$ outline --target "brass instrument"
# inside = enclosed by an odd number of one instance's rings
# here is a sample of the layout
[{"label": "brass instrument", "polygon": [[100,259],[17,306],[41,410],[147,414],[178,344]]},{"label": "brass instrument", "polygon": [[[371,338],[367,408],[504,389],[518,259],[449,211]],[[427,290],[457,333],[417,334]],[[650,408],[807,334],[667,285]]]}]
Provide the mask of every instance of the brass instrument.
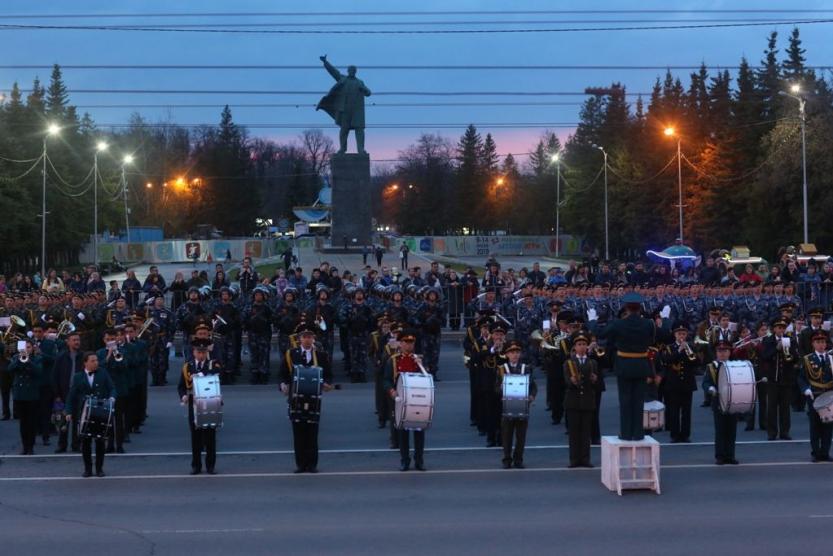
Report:
[{"label": "brass instrument", "polygon": [[542,332],[543,331],[535,329],[530,335],[530,339],[541,343],[540,344],[542,349],[556,350],[560,350],[560,341],[558,340],[551,342],[552,338],[550,331]]},{"label": "brass instrument", "polygon": [[11,340],[15,340],[15,338],[19,336],[16,332],[16,329],[24,329],[26,325],[25,321],[20,317],[16,315],[9,315],[10,322],[10,326],[3,332],[2,337],[2,342],[7,343]]},{"label": "brass instrument", "polygon": [[119,362],[123,361],[124,356],[123,355],[120,351],[116,350],[113,355],[114,361]]},{"label": "brass instrument", "polygon": [[154,323],[155,322],[153,318],[147,318],[139,330],[136,335],[136,338],[141,338],[143,335]]},{"label": "brass instrument", "polygon": [[19,363],[24,364],[28,363],[30,357],[26,348],[24,346],[23,349],[19,349]]},{"label": "brass instrument", "polygon": [[66,319],[59,324],[57,331],[57,337],[64,337],[76,331],[76,327],[70,320]]}]

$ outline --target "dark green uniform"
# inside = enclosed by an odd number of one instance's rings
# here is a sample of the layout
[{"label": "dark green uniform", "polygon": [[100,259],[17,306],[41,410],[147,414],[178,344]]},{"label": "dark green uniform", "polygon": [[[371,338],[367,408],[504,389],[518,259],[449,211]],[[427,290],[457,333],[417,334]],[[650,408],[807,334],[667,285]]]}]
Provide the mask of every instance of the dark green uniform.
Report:
[{"label": "dark green uniform", "polygon": [[[806,395],[806,391],[810,390],[812,396],[816,397],[833,390],[833,369],[831,369],[830,358],[824,354],[818,354],[814,353],[802,357],[802,367],[798,378],[798,382],[801,389],[802,395]],[[811,455],[814,461],[830,461],[831,438],[833,438],[833,423],[823,423],[810,400],[807,410],[810,426]]]},{"label": "dark green uniform", "polygon": [[617,350],[612,368],[617,375],[620,411],[620,440],[642,440],[645,434],[642,427],[643,415],[643,408],[646,389],[646,379],[652,373],[647,354],[649,346],[654,345],[661,336],[670,337],[669,321],[664,318],[662,327],[658,329],[653,321],[635,314],[613,321],[603,328],[599,327],[595,321],[591,321],[590,326],[592,332],[599,338],[607,339],[609,348],[613,347]]},{"label": "dark green uniform", "polygon": [[[562,365],[562,371],[566,385],[566,391],[564,403],[568,418],[569,448],[570,467],[577,467],[582,466],[591,467],[590,452],[594,415],[596,408],[596,392],[595,383],[602,378],[598,374],[597,362],[587,356],[582,363],[577,356],[573,355]],[[576,380],[576,384],[573,383],[573,376]]]},{"label": "dark green uniform", "polygon": [[[735,454],[737,419],[737,415],[723,413],[720,407],[719,398],[717,391],[719,362],[715,361],[707,365],[703,381],[703,388],[711,394],[710,398],[714,417],[715,435],[715,459],[718,464],[731,463],[736,463]],[[716,389],[711,392],[711,388]]]},{"label": "dark green uniform", "polygon": [[21,454],[32,454],[38,427],[38,413],[40,397],[40,384],[42,372],[42,357],[33,355],[26,363],[21,362],[19,355],[14,357],[8,367],[8,371],[12,376],[12,393],[14,401],[15,411],[19,417],[22,448]]}]

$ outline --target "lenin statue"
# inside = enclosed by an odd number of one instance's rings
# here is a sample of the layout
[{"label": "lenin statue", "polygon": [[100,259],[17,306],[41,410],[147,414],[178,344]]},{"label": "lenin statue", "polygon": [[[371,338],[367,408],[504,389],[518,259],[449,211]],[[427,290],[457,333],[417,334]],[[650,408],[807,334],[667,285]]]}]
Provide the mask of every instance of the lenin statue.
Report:
[{"label": "lenin statue", "polygon": [[316,110],[322,109],[329,114],[340,127],[339,139],[340,143],[339,154],[346,153],[349,130],[354,129],[358,154],[366,154],[364,147],[364,130],[365,126],[364,103],[364,97],[370,96],[371,92],[360,79],[356,78],[357,68],[352,65],[348,67],[348,71],[346,76],[330,63],[329,63],[325,55],[320,57],[326,70],[335,79],[336,83],[317,105]]}]

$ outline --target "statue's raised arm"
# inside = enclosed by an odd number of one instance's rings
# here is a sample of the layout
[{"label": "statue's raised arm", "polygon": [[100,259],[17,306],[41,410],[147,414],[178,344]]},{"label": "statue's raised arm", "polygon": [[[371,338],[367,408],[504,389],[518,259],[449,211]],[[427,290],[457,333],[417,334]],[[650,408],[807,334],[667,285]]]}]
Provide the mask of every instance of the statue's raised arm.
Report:
[{"label": "statue's raised arm", "polygon": [[324,56],[320,56],[320,59],[323,63],[325,68],[328,72],[337,82],[341,80],[343,76],[336,67],[331,64],[327,59],[327,55],[322,55]]}]

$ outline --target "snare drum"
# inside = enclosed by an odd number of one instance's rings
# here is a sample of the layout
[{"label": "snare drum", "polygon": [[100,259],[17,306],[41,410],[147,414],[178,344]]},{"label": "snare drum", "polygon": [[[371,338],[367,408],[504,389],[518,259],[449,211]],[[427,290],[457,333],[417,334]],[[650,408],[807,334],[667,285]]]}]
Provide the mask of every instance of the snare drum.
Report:
[{"label": "snare drum", "polygon": [[510,374],[508,373],[503,375],[502,386],[502,416],[507,418],[522,419],[528,419],[529,415],[530,399],[529,395],[530,375],[526,374]]},{"label": "snare drum", "polygon": [[824,423],[833,423],[833,391],[828,391],[818,396],[813,403],[813,407],[819,416],[820,420]]},{"label": "snare drum", "polygon": [[663,403],[657,400],[645,402],[643,406],[643,430],[652,431],[662,430],[665,426],[665,407]]},{"label": "snare drum", "polygon": [[92,438],[107,438],[112,424],[113,412],[113,403],[108,399],[102,399],[91,396],[87,396],[82,410],[79,422],[79,435]]},{"label": "snare drum", "polygon": [[318,423],[320,419],[321,405],[321,397],[323,382],[323,368],[316,366],[294,366],[293,370],[291,390],[289,401],[289,419],[294,422]]},{"label": "snare drum", "polygon": [[222,426],[223,422],[223,408],[219,375],[215,374],[207,374],[201,377],[197,375],[193,376],[193,423],[195,428],[218,428]]},{"label": "snare drum", "polygon": [[757,392],[754,368],[749,361],[736,360],[721,362],[718,372],[718,388],[720,408],[724,414],[745,414],[754,410],[757,399]]},{"label": "snare drum", "polygon": [[412,373],[400,373],[397,379],[397,394],[395,404],[395,425],[397,429],[416,430],[425,430],[431,427],[434,405],[434,387],[433,378],[430,374]]}]

